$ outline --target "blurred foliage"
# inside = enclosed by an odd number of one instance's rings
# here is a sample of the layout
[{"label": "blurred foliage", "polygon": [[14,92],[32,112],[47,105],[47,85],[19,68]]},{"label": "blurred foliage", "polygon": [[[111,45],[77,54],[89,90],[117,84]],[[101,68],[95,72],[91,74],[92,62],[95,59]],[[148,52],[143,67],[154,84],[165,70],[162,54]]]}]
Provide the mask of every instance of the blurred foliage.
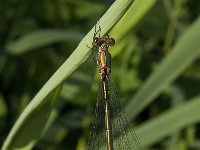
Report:
[{"label": "blurred foliage", "polygon": [[[26,106],[57,69],[70,55],[84,36],[96,23],[113,2],[106,0],[101,1],[93,0],[79,0],[75,1],[71,0],[34,0],[0,0],[0,67],[0,145],[2,145],[13,125]],[[178,40],[198,17],[200,8],[200,1],[196,0],[157,0],[149,12],[143,16],[141,20],[119,41],[116,41],[120,44],[110,50],[113,55],[112,77],[123,98],[126,103],[137,93],[164,58],[170,54],[172,49]],[[73,149],[82,150],[87,146],[89,128],[97,94],[99,77],[91,56],[87,61],[74,72],[65,82],[60,95],[56,102],[53,121],[41,139],[34,147],[34,149],[62,150],[66,149],[75,150]],[[196,59],[193,63],[188,66],[174,82],[169,85],[147,106],[140,112],[134,120],[138,128],[143,124],[147,123],[166,111],[188,102],[199,95],[200,87],[200,60]],[[148,144],[147,149],[168,149],[175,150],[200,149],[200,143],[199,124],[197,123],[183,127],[172,134]]]}]

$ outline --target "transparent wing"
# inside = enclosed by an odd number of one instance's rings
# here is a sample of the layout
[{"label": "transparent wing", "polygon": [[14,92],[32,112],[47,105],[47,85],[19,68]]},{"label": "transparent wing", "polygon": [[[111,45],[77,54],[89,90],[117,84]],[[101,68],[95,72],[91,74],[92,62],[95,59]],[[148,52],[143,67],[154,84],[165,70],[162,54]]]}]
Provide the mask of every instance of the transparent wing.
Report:
[{"label": "transparent wing", "polygon": [[116,87],[115,87],[113,82],[111,78],[109,76],[108,80],[109,86],[111,113],[112,126],[114,146],[114,150],[142,150],[141,144],[140,143],[135,131],[131,124],[130,120],[125,112],[125,110],[119,94]]},{"label": "transparent wing", "polygon": [[[112,79],[109,76],[108,80],[109,92],[109,101],[110,105],[111,117],[113,141],[114,150],[142,150],[141,145],[139,141],[135,131],[132,127],[131,123],[126,113],[125,113],[123,104],[116,88],[113,83]],[[101,87],[102,87],[100,83],[99,90],[96,105],[93,118],[89,137],[88,150],[107,150],[106,139],[105,118],[105,113],[103,100],[103,96]]]},{"label": "transparent wing", "polygon": [[94,63],[96,64],[98,59],[97,60],[98,54],[98,48],[94,47],[92,47],[92,51],[91,55]]},{"label": "transparent wing", "polygon": [[104,116],[105,118],[104,106],[102,98],[102,93],[101,86],[100,86],[97,98],[96,107],[95,109],[93,118],[90,130],[88,145],[88,150],[106,150],[106,132],[104,132],[105,130],[105,121]]}]

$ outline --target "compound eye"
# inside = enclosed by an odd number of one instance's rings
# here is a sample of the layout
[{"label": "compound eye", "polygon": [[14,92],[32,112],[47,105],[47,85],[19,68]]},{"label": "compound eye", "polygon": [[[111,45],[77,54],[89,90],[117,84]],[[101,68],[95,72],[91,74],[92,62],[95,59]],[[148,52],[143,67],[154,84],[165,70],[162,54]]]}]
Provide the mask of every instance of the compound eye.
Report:
[{"label": "compound eye", "polygon": [[93,44],[93,46],[97,46],[97,45],[99,38],[98,37],[94,37],[93,40],[92,46]]},{"label": "compound eye", "polygon": [[98,37],[94,37],[93,40],[95,42],[97,42],[99,38]]},{"label": "compound eye", "polygon": [[109,38],[108,44],[111,46],[113,46],[115,43],[115,39],[113,38]]}]

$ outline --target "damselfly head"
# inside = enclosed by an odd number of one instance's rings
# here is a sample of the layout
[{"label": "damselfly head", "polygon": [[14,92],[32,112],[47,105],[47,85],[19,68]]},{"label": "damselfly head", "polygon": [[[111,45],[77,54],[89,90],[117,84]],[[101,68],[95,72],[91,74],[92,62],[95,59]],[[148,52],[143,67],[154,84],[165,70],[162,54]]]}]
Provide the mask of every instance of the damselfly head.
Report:
[{"label": "damselfly head", "polygon": [[103,38],[95,37],[93,39],[93,43],[91,44],[95,47],[99,47],[103,45],[101,44],[107,44],[106,39],[102,37]]},{"label": "damselfly head", "polygon": [[110,38],[108,35],[108,37],[104,37],[98,38],[100,37],[95,37],[94,36],[92,45],[95,47],[99,47],[103,45],[103,44],[107,44],[108,48],[109,46],[113,46],[115,43],[115,39],[114,38]]}]

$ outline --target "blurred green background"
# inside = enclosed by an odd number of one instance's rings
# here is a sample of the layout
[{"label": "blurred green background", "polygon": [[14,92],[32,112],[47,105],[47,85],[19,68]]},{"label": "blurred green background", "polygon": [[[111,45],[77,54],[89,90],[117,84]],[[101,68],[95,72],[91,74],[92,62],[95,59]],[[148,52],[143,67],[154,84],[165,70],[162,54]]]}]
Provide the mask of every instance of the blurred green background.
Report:
[{"label": "blurred green background", "polygon": [[[96,23],[114,1],[108,0],[79,0],[75,1],[71,0],[28,0],[1,0],[0,3],[0,109],[0,146],[2,145],[13,125],[26,106],[53,74],[70,55],[77,46],[81,40]],[[112,74],[113,79],[125,104],[131,101],[140,90],[162,61],[165,58],[170,54],[172,49],[179,39],[191,25],[198,19],[200,7],[200,1],[196,0],[157,0],[147,12],[142,15],[122,38],[116,42],[121,43],[110,49],[113,57]],[[87,146],[88,134],[98,89],[99,76],[92,57],[89,57],[64,83],[61,93],[56,101],[53,123],[48,128],[43,136],[32,149],[67,150],[84,150]],[[199,96],[200,86],[200,61],[197,55],[195,60],[188,64],[174,80],[168,83],[162,91],[147,105],[143,107],[131,118],[139,132],[138,137],[147,149],[169,149],[173,150],[178,149],[182,150],[186,149],[200,149],[200,127],[198,123],[200,119],[196,119],[189,125],[185,123],[175,130],[166,131],[158,138],[153,141],[145,142],[141,132],[149,124],[162,114],[172,109],[176,113],[176,107],[184,104],[187,108],[187,103]],[[117,34],[117,31],[112,30],[110,36]],[[157,85],[161,84],[164,80],[157,80]],[[176,120],[166,125],[176,124]],[[183,122],[186,115],[179,119]],[[193,113],[188,104],[189,112]],[[146,134],[147,141],[150,135]],[[162,126],[158,127],[162,130]],[[195,32],[200,32],[200,29]]]}]

